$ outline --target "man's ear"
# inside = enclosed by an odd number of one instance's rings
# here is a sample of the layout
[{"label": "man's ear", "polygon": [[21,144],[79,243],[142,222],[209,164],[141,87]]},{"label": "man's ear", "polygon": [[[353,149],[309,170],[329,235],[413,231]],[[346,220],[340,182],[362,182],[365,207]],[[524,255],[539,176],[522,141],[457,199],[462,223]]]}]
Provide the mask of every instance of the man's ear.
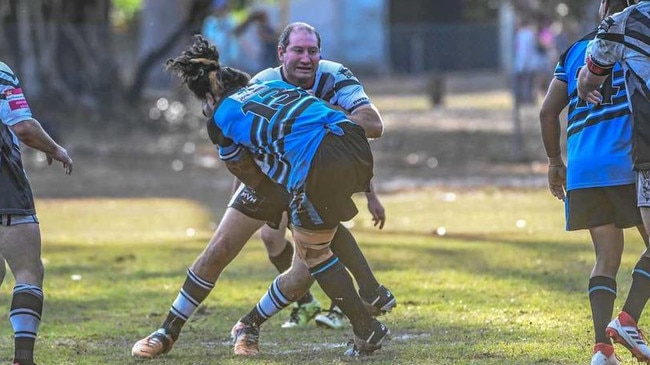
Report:
[{"label": "man's ear", "polygon": [[206,102],[211,106],[214,106],[216,103],[216,101],[214,97],[210,92],[206,92],[205,97]]},{"label": "man's ear", "polygon": [[282,64],[284,61],[284,55],[285,51],[283,47],[279,46],[278,45],[277,52],[278,59]]}]

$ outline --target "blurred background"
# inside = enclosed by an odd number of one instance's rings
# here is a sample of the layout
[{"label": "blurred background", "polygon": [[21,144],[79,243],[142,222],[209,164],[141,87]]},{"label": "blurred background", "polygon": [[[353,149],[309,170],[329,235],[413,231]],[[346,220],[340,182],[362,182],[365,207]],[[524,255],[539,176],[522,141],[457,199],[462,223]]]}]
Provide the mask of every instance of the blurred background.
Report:
[{"label": "blurred background", "polygon": [[[324,37],[323,57],[344,63],[360,75],[416,74],[484,70],[507,72],[512,69],[515,49],[514,39],[518,24],[529,21],[538,29],[549,28],[554,38],[553,56],[562,51],[573,39],[597,25],[598,0],[353,0],[57,0],[5,0],[0,3],[0,56],[22,76],[23,86],[30,90],[31,99],[58,94],[62,102],[109,109],[107,104],[115,102],[135,103],[148,89],[169,86],[169,77],[161,72],[160,64],[189,42],[192,34],[200,33],[206,19],[220,17],[242,25],[251,14],[265,13],[267,25],[278,32],[289,22],[300,20],[314,25]],[[254,21],[246,29],[230,36],[239,43],[234,65],[253,73],[265,67],[263,41],[257,31],[260,21]]]},{"label": "blurred background", "polygon": [[220,47],[222,62],[252,73],[277,65],[277,35],[288,22],[305,21],[315,26],[323,36],[322,57],[346,64],[361,81],[386,120],[386,134],[372,144],[377,160],[378,189],[386,191],[435,184],[476,184],[545,185],[545,158],[538,131],[537,109],[559,56],[568,45],[597,26],[599,0],[143,0],[1,0],[0,5],[0,58],[17,72],[35,115],[71,152],[77,164],[73,182],[64,186],[45,172],[44,156],[25,154],[38,196],[82,196],[179,195],[212,200],[216,190],[228,191],[231,182],[208,141],[198,104],[178,87],[178,82],[163,70],[164,62],[189,44],[193,34],[202,33]]}]

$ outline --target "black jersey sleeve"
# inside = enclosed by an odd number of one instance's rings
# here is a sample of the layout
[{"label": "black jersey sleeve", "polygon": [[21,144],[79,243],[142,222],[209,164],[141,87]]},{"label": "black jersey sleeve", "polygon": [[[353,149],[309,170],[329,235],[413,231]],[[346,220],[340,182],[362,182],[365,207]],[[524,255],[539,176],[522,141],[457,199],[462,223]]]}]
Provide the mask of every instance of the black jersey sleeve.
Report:
[{"label": "black jersey sleeve", "polygon": [[208,135],[213,144],[223,147],[227,147],[233,144],[234,142],[233,140],[223,135],[222,130],[214,122],[212,118],[207,120],[206,124]]}]

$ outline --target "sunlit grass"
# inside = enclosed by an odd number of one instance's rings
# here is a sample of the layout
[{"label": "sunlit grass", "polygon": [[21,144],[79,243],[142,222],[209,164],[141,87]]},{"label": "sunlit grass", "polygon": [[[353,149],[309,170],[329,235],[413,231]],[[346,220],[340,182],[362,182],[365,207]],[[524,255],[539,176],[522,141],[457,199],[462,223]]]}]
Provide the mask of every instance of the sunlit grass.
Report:
[{"label": "sunlit grass", "polygon": [[[529,190],[437,188],[382,196],[389,217],[383,232],[373,227],[363,201],[357,201],[361,211],[349,224],[380,281],[393,290],[399,302],[394,312],[382,318],[393,332],[393,338],[377,355],[352,362],[380,364],[581,364],[590,360],[593,334],[586,293],[587,279],[593,263],[593,253],[587,232],[564,232],[563,206],[545,190]],[[44,240],[43,256],[46,261],[45,312],[36,350],[39,364],[137,364],[128,354],[133,343],[160,325],[185,278],[185,270],[204,247],[212,232],[212,218],[204,207],[192,201],[167,199],[99,199],[91,200],[42,200],[37,202]],[[295,330],[279,329],[289,312],[274,317],[262,328],[262,355],[255,359],[241,359],[233,356],[228,334],[232,325],[256,303],[276,274],[260,241],[256,236],[223,274],[212,293],[186,327],[174,350],[151,364],[337,364],[350,362],[341,356],[351,330],[327,331],[312,326]],[[629,274],[643,246],[636,232],[629,231],[619,282],[619,307],[629,287]],[[5,324],[0,331],[0,361],[11,362],[11,329],[4,311]],[[12,279],[8,277],[0,293],[0,305],[8,309]],[[314,292],[324,307],[329,304],[321,290],[315,287]],[[620,348],[621,356],[630,363],[629,355]]]},{"label": "sunlit grass", "polygon": [[[471,108],[471,110],[484,110],[488,111],[495,110],[510,110],[513,106],[512,96],[508,90],[499,90],[499,91],[476,93],[456,93],[445,96],[444,101],[441,107],[448,109],[453,109],[462,110]],[[384,113],[401,111],[411,113],[437,109],[431,103],[427,95],[422,92],[417,94],[395,95],[372,95],[372,102]]]}]

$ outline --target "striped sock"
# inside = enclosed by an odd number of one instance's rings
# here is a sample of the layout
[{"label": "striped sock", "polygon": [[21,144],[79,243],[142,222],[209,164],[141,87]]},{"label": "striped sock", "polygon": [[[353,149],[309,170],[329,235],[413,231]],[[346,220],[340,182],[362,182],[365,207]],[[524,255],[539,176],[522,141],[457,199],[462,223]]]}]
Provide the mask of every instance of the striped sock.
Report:
[{"label": "striped sock", "polygon": [[279,285],[280,275],[273,282],[267,291],[255,307],[248,314],[243,317],[240,321],[249,325],[259,326],[274,315],[291,304],[292,302],[284,296],[280,290]]},{"label": "striped sock", "polygon": [[589,298],[594,329],[595,343],[604,343],[609,344],[611,342],[607,336],[605,330],[612,317],[617,290],[617,285],[615,280],[611,278],[603,276],[596,276],[589,279]]},{"label": "striped sock", "polygon": [[15,346],[15,350],[14,361],[23,365],[33,365],[33,358],[34,346],[38,332],[42,313],[44,296],[41,288],[33,285],[23,284],[19,284],[14,287],[10,315],[10,321],[14,330]]},{"label": "striped sock", "polygon": [[642,312],[650,296],[650,258],[643,256],[638,262],[633,271],[632,278],[632,284],[625,302],[623,309],[626,312],[638,323]]},{"label": "striped sock", "polygon": [[191,269],[187,269],[187,277],[177,297],[173,303],[166,319],[162,326],[173,339],[177,341],[183,326],[202,302],[209,294],[216,284],[199,278]]},{"label": "striped sock", "polygon": [[311,274],[318,282],[322,289],[328,296],[341,310],[348,318],[353,327],[353,331],[358,337],[365,333],[370,329],[372,317],[368,313],[356,291],[351,277],[344,265],[339,260],[337,256],[332,255],[329,259],[309,269]]}]

